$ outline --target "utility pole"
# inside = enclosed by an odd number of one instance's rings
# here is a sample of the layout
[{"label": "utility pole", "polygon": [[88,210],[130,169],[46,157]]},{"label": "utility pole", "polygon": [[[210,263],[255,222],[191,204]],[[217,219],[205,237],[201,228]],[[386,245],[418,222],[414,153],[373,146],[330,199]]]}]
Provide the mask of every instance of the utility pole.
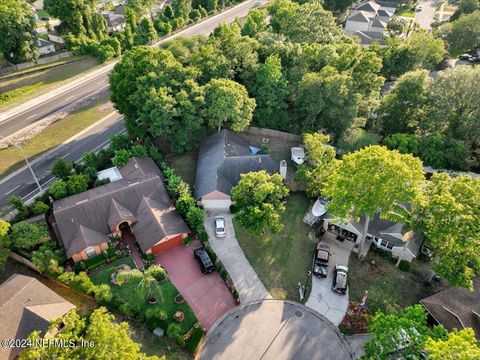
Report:
[{"label": "utility pole", "polygon": [[[13,142],[11,142],[9,143],[13,146],[20,152],[24,159],[33,177],[40,192],[44,191],[43,190],[27,158],[27,157],[24,152],[20,145],[17,144]],[[1,136],[0,134],[0,138],[5,139],[5,141],[7,141],[4,136]]]}]

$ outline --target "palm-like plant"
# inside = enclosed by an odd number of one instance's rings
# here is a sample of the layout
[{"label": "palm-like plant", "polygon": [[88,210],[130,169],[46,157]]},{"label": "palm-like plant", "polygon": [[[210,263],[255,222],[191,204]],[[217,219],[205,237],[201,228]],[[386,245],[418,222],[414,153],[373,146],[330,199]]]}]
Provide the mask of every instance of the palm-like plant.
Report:
[{"label": "palm-like plant", "polygon": [[159,301],[163,301],[163,291],[160,285],[160,281],[166,278],[166,272],[160,265],[154,265],[145,270],[134,269],[128,272],[122,272],[117,275],[116,280],[119,285],[120,285],[126,281],[129,281],[134,279],[139,281],[137,286],[141,291],[147,301],[153,299]]}]

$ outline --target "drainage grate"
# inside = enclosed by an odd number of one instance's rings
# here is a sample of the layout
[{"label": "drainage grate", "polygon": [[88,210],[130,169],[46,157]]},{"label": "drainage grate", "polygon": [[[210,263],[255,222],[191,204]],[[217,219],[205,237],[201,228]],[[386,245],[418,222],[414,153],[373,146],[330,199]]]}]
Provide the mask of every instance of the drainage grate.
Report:
[{"label": "drainage grate", "polygon": [[304,314],[302,311],[298,310],[296,311],[295,312],[295,316],[299,318],[303,318]]}]

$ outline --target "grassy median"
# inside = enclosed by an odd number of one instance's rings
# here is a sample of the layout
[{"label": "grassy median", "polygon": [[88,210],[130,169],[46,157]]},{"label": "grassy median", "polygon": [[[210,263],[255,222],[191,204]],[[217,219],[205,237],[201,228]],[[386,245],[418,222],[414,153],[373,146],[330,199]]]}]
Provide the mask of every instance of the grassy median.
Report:
[{"label": "grassy median", "polygon": [[[58,145],[107,115],[114,110],[107,99],[102,99],[97,101],[88,107],[74,112],[49,126],[43,131],[31,139],[24,142],[22,147],[29,160],[33,159],[44,153],[50,149]],[[5,176],[24,165],[24,160],[22,156],[14,146],[0,151],[0,177]]]},{"label": "grassy median", "polygon": [[63,59],[51,64],[41,65],[21,71],[4,75],[0,77],[0,109],[4,109],[12,106],[18,102],[24,101],[57,86],[62,82],[66,80],[93,68],[100,64],[95,58],[88,56],[76,56]]}]

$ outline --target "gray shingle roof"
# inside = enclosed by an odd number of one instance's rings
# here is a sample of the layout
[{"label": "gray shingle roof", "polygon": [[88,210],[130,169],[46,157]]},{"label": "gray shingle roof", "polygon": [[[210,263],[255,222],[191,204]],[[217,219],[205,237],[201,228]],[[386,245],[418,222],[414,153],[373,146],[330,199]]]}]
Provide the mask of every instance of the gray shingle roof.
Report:
[{"label": "gray shingle roof", "polygon": [[108,241],[107,236],[99,232],[89,228],[83,225],[80,225],[77,230],[66,249],[66,253],[67,257],[71,257],[72,255],[81,251],[85,249],[90,246],[99,245]]},{"label": "gray shingle roof", "polygon": [[379,10],[381,6],[378,4],[372,1],[368,1],[359,5],[356,9],[356,10],[363,11],[371,12],[375,13]]},{"label": "gray shingle roof", "polygon": [[[132,229],[140,246],[144,251],[148,249],[150,244],[154,244],[166,236],[190,232],[182,217],[176,212],[166,190],[158,168],[150,158],[140,159],[134,158],[126,166],[119,169],[124,178],[120,180],[53,202],[53,212],[59,231],[60,238],[69,255],[82,250],[81,246],[88,246],[93,241],[97,242],[101,240],[100,236],[104,237],[112,231],[112,224],[120,219],[127,220],[137,220]],[[140,216],[132,211],[145,211],[141,206],[145,196],[154,202],[155,216]],[[83,224],[83,231],[78,232]],[[93,238],[88,241],[84,238]]]},{"label": "gray shingle roof", "polygon": [[387,25],[385,22],[384,22],[380,20],[376,19],[372,21],[371,27],[374,28],[378,28],[385,29]]},{"label": "gray shingle roof", "polygon": [[124,16],[120,14],[110,13],[105,13],[107,14],[103,14],[103,16],[105,19],[108,27],[112,27],[126,23],[125,17]]},{"label": "gray shingle roof", "polygon": [[369,23],[372,16],[372,15],[369,14],[363,11],[359,11],[351,15],[347,20],[348,21],[353,21],[358,22]]},{"label": "gray shingle roof", "polygon": [[382,33],[377,31],[360,31],[358,30],[353,33],[353,36],[360,38],[361,44],[367,45],[373,43],[373,42],[377,42],[381,45],[385,45],[385,41],[384,37]]},{"label": "gray shingle roof", "polygon": [[379,9],[377,13],[378,16],[381,17],[386,17],[391,18],[393,15],[394,14],[388,11],[383,9]]},{"label": "gray shingle roof", "polygon": [[[51,290],[34,278],[17,274],[12,274],[5,282],[0,285],[0,339],[22,339],[27,338],[30,333],[36,330],[43,331],[48,329],[50,321],[63,316],[76,307],[64,299]],[[21,349],[15,348],[0,347],[0,359],[14,359]]]},{"label": "gray shingle roof", "polygon": [[227,130],[222,130],[204,139],[200,147],[197,166],[195,186],[195,197],[198,201],[203,196],[214,191],[218,191],[230,196],[231,188],[236,185],[242,174],[264,170],[271,174],[278,171],[278,164],[268,155],[251,154],[249,142],[242,137]]}]

